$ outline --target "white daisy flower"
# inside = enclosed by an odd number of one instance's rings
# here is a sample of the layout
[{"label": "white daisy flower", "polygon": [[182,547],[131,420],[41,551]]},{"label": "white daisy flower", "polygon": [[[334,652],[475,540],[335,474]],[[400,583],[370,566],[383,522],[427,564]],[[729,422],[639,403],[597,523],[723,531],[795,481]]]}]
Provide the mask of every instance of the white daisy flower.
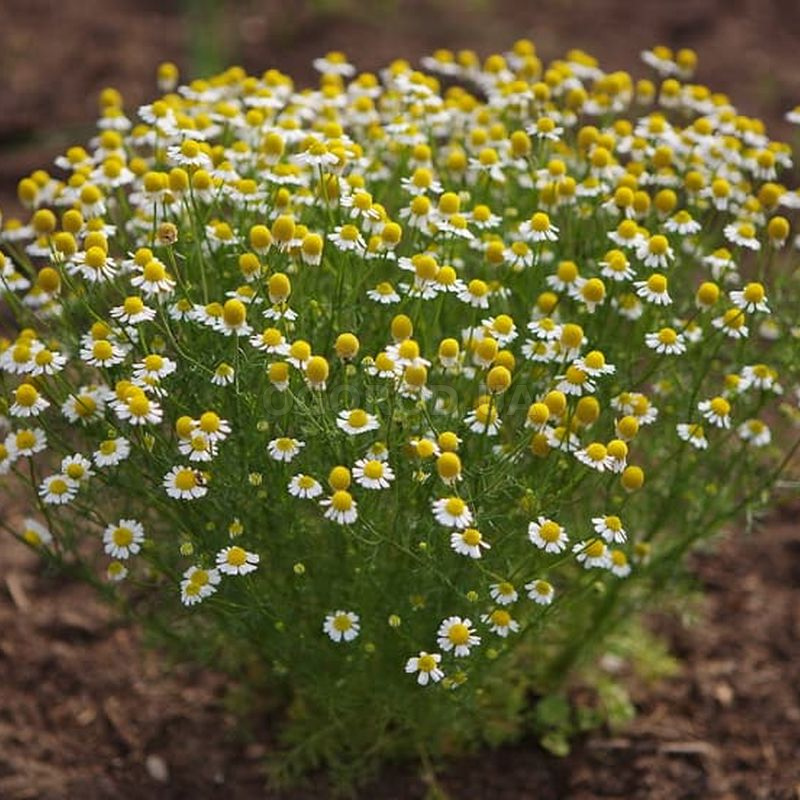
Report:
[{"label": "white daisy flower", "polygon": [[610,552],[610,560],[609,569],[616,577],[625,578],[631,573],[631,567],[628,561],[627,555],[621,550],[615,549]]},{"label": "white daisy flower", "polygon": [[551,223],[549,215],[543,212],[535,212],[530,218],[519,226],[519,234],[526,241],[539,243],[544,242],[554,242],[558,240],[559,229]]},{"label": "white daisy flower", "polygon": [[747,442],[756,447],[763,447],[769,445],[772,440],[771,432],[768,426],[760,420],[754,418],[746,421],[737,427],[737,433],[742,440]]},{"label": "white daisy flower", "polygon": [[156,310],[146,306],[142,298],[136,295],[132,295],[125,298],[122,304],[114,307],[110,311],[111,317],[122,323],[129,325],[137,325],[144,322],[152,321],[156,315]]},{"label": "white daisy flower", "polygon": [[490,595],[493,600],[500,605],[509,605],[515,603],[518,599],[518,593],[511,582],[504,581],[490,585]]},{"label": "white daisy flower", "polygon": [[679,355],[687,351],[683,333],[676,332],[672,327],[665,327],[656,332],[650,332],[645,335],[645,342],[648,347],[661,354],[675,355]]},{"label": "white daisy flower", "polygon": [[454,656],[459,657],[469,656],[471,648],[480,645],[481,639],[475,632],[471,620],[467,618],[463,619],[459,616],[451,616],[442,621],[437,632],[437,643],[444,651],[449,652],[453,651]]},{"label": "white daisy flower", "polygon": [[752,223],[745,221],[728,224],[723,230],[726,239],[733,244],[755,251],[761,250],[761,244],[756,235],[757,232],[755,227]]},{"label": "white daisy flower", "polygon": [[217,454],[217,446],[215,441],[211,439],[208,435],[196,429],[189,437],[181,440],[178,444],[178,448],[181,455],[187,456],[191,462],[207,462],[212,460]]},{"label": "white daisy flower", "polygon": [[380,424],[376,416],[368,413],[362,409],[345,410],[339,412],[336,422],[337,426],[342,430],[351,435],[356,435],[380,428]]},{"label": "white daisy flower", "polygon": [[730,419],[731,407],[729,402],[720,395],[709,400],[705,400],[700,402],[697,407],[705,419],[713,425],[717,427],[726,429],[730,427]]},{"label": "white daisy flower", "polygon": [[767,302],[764,288],[762,284],[757,282],[751,282],[746,284],[743,290],[736,290],[729,293],[731,301],[736,307],[751,313],[758,311],[766,313],[771,313]]},{"label": "white daisy flower", "polygon": [[143,526],[138,521],[131,519],[120,519],[117,523],[109,524],[105,529],[103,536],[104,551],[115,559],[127,559],[140,551],[145,538]]},{"label": "white daisy flower", "polygon": [[260,559],[259,555],[245,550],[237,545],[225,547],[216,554],[216,566],[220,573],[231,575],[245,575],[256,570]]},{"label": "white daisy flower", "polygon": [[42,451],[47,447],[47,438],[44,430],[37,428],[21,429],[8,434],[5,441],[5,446],[8,452],[12,454],[14,458],[30,456]]},{"label": "white daisy flower", "polygon": [[169,497],[174,499],[191,500],[201,498],[206,495],[208,491],[204,478],[201,473],[190,467],[180,466],[174,466],[164,477],[162,483]]},{"label": "white daisy flower", "polygon": [[430,682],[437,683],[444,677],[444,672],[439,666],[441,659],[441,654],[437,653],[431,654],[421,650],[418,656],[409,658],[405,665],[405,672],[409,674],[417,673],[417,681],[419,685],[424,686]]},{"label": "white daisy flower", "polygon": [[93,470],[91,461],[82,455],[77,453],[63,458],[61,464],[61,472],[72,480],[79,483],[87,480],[95,474]]},{"label": "white daisy flower", "polygon": [[595,532],[599,534],[609,543],[624,543],[627,539],[627,535],[620,518],[615,515],[593,517],[592,522]]},{"label": "white daisy flower", "polygon": [[34,547],[46,547],[53,543],[53,537],[51,532],[46,526],[34,519],[30,518],[25,518],[20,535],[25,542]]},{"label": "white daisy flower", "polygon": [[50,505],[59,505],[66,504],[72,501],[77,494],[79,486],[78,482],[72,480],[63,474],[55,474],[44,479],[39,487],[38,492],[44,503]]},{"label": "white daisy flower", "polygon": [[462,529],[469,527],[473,521],[473,516],[471,511],[465,502],[460,498],[456,496],[452,496],[439,499],[433,502],[432,507],[435,519],[441,526]]},{"label": "white daisy flower", "polygon": [[611,559],[609,550],[605,542],[599,538],[596,538],[577,543],[572,547],[572,552],[576,554],[576,560],[583,565],[585,569],[600,568],[605,569],[611,567]]},{"label": "white daisy flower", "polygon": [[565,529],[559,524],[554,521],[543,516],[539,516],[536,521],[529,522],[528,531],[528,536],[531,542],[538,548],[550,553],[558,553],[563,552],[566,548],[568,540],[568,536]]},{"label": "white daisy flower", "polygon": [[503,638],[507,637],[509,633],[515,633],[519,631],[519,623],[513,619],[508,611],[499,607],[490,613],[481,616],[481,621],[489,626],[491,632],[496,634]]},{"label": "white daisy flower", "polygon": [[537,579],[525,584],[524,588],[527,592],[527,596],[539,605],[546,606],[550,605],[554,598],[554,587],[548,581],[541,579]]},{"label": "white daisy flower", "polygon": [[80,351],[80,358],[86,363],[92,366],[103,367],[109,367],[121,363],[125,358],[125,350],[117,344],[107,339],[100,339],[83,346]]},{"label": "white daisy flower", "polygon": [[325,618],[323,625],[323,632],[328,635],[331,640],[337,643],[353,641],[359,634],[360,630],[360,619],[358,615],[351,611],[337,610],[328,614]]},{"label": "white daisy flower", "polygon": [[41,395],[36,387],[29,383],[22,383],[14,392],[14,400],[9,409],[10,416],[25,418],[30,417],[36,417],[49,407],[50,403]]},{"label": "white daisy flower", "polygon": [[323,487],[317,480],[310,476],[305,474],[300,473],[292,477],[288,485],[288,490],[291,495],[302,499],[314,499],[323,493]]},{"label": "white daisy flower", "polygon": [[575,457],[583,464],[599,472],[603,472],[611,468],[612,458],[608,455],[607,448],[602,443],[594,442],[583,448],[575,451]]},{"label": "white daisy flower", "polygon": [[654,273],[645,281],[635,281],[633,285],[636,289],[636,294],[647,301],[656,305],[668,305],[673,303],[668,291],[668,283],[667,278],[659,273]]},{"label": "white daisy flower", "polygon": [[703,427],[699,424],[695,423],[678,423],[676,427],[677,434],[682,441],[687,442],[697,449],[703,450],[708,448],[708,440],[706,439]]},{"label": "white daisy flower", "polygon": [[355,463],[352,471],[353,477],[358,484],[363,487],[369,489],[384,489],[389,487],[395,476],[393,471],[385,461],[376,459],[366,458],[362,458]]},{"label": "white daisy flower", "polygon": [[149,398],[141,391],[130,396],[125,400],[116,400],[111,403],[117,416],[120,420],[127,421],[134,426],[140,426],[148,424],[157,425],[162,421],[163,411],[157,402]]},{"label": "white daisy flower", "polygon": [[381,304],[388,305],[399,303],[401,299],[400,295],[396,292],[392,284],[388,282],[382,282],[366,292],[368,298],[373,301]]},{"label": "white daisy flower", "polygon": [[303,447],[305,447],[305,442],[289,437],[280,437],[269,441],[267,448],[270,456],[274,461],[289,463],[298,455]]},{"label": "white daisy flower", "polygon": [[501,430],[502,422],[498,415],[495,403],[482,402],[474,409],[468,413],[464,420],[465,423],[472,432],[494,436]]},{"label": "white daisy flower", "polygon": [[216,568],[208,569],[193,566],[184,572],[183,579],[180,584],[181,594],[181,600],[184,605],[190,606],[202,601],[216,592],[222,577]]},{"label": "white daisy flower", "polygon": [[341,525],[353,524],[358,518],[357,505],[351,494],[347,491],[343,490],[337,490],[330,496],[320,501],[321,506],[325,509],[324,517]]},{"label": "white daisy flower", "polygon": [[484,539],[481,533],[477,528],[469,527],[462,530],[455,531],[451,534],[450,539],[451,548],[459,555],[467,556],[473,559],[481,558],[481,549],[490,549],[491,545]]},{"label": "white daisy flower", "polygon": [[98,468],[117,465],[129,457],[131,448],[129,441],[122,437],[102,441],[97,449],[92,455],[94,462]]}]

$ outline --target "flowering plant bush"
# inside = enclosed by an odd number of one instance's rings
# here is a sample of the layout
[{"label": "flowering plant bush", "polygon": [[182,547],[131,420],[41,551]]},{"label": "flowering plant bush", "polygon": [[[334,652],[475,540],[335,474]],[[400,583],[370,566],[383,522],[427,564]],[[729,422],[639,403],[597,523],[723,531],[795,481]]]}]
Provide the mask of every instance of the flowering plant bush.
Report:
[{"label": "flowering plant bush", "polygon": [[800,197],[777,182],[792,160],[789,147],[769,139],[761,122],[738,114],[727,98],[690,81],[695,54],[658,48],[643,55],[659,82],[604,70],[579,50],[545,67],[529,41],[502,55],[438,52],[417,71],[401,60],[376,75],[358,74],[340,53],[319,59],[320,86],[303,92],[275,69],[253,78],[238,68],[178,87],[174,65],[159,69],[161,97],[128,119],[116,91],[103,91],[97,137],[55,159],[60,179],[39,170],[18,184],[29,219],[4,221],[0,262],[4,296],[20,328],[0,349],[5,436],[0,441],[0,471],[31,487],[39,513],[13,534],[127,602],[186,652],[287,694],[287,762],[355,770],[390,753],[439,752],[462,742],[508,737],[530,722],[529,697],[555,691],[576,664],[592,664],[602,646],[651,597],[672,587],[685,552],[734,516],[760,508],[794,448],[783,434],[797,420],[797,271],[786,246]]}]

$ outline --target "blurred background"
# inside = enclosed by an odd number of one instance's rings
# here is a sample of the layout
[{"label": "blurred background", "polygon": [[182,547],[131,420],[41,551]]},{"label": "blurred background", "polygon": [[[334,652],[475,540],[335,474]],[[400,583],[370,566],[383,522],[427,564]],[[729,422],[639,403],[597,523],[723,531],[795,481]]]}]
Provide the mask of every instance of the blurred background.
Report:
[{"label": "blurred background", "polygon": [[697,79],[729,94],[743,113],[765,117],[777,138],[791,135],[782,113],[800,102],[800,0],[481,0],[137,0],[0,0],[0,181],[0,208],[13,211],[14,187],[21,174],[48,164],[64,147],[87,138],[95,117],[97,93],[108,84],[122,90],[129,111],[155,94],[155,68],[160,61],[175,60],[187,80],[237,63],[256,73],[273,66],[291,74],[301,86],[315,81],[311,59],[332,49],[343,49],[360,69],[373,70],[399,56],[414,61],[438,47],[473,48],[483,55],[507,48],[517,37],[531,37],[545,61],[559,56],[572,47],[580,47],[599,57],[606,68],[640,70],[639,51],[655,44],[695,48],[701,56]]}]

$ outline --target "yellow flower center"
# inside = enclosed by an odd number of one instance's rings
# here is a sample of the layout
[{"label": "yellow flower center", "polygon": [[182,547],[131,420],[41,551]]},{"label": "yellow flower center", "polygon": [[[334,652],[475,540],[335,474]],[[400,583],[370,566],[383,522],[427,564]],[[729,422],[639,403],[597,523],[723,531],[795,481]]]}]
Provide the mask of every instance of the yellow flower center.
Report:
[{"label": "yellow flower center", "polygon": [[468,546],[473,547],[479,545],[482,539],[481,533],[476,528],[467,528],[462,535],[462,539]]},{"label": "yellow flower center", "polygon": [[540,526],[539,535],[546,542],[556,542],[559,538],[561,534],[561,526],[551,520],[547,520]]},{"label": "yellow flower center", "polygon": [[236,546],[232,546],[228,552],[226,558],[228,564],[235,567],[239,567],[245,564],[247,560],[247,553],[243,548]]},{"label": "yellow flower center", "polygon": [[176,488],[182,491],[188,491],[195,488],[197,485],[197,480],[194,472],[190,469],[181,469],[176,474],[174,479]]},{"label": "yellow flower center", "polygon": [[469,641],[469,637],[470,635],[468,627],[462,623],[455,623],[449,627],[447,635],[452,644],[457,646],[464,645]]},{"label": "yellow flower center", "polygon": [[343,512],[349,511],[352,507],[353,503],[353,499],[349,492],[342,490],[338,490],[333,494],[332,501],[332,506],[336,511]]},{"label": "yellow flower center", "polygon": [[126,547],[132,543],[134,538],[133,532],[128,527],[117,527],[112,534],[113,543],[120,547]]},{"label": "yellow flower center", "polygon": [[366,477],[374,480],[383,477],[384,471],[383,465],[380,461],[374,460],[370,460],[364,465],[363,472]]}]

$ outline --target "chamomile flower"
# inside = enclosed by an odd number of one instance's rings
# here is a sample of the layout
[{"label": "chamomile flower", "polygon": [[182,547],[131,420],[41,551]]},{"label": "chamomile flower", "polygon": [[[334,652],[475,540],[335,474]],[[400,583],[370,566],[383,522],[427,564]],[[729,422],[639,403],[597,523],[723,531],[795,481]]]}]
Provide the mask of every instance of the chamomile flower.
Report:
[{"label": "chamomile flower", "polygon": [[634,282],[637,295],[650,303],[657,305],[668,305],[673,303],[668,291],[668,282],[666,277],[659,273],[653,273],[647,280]]},{"label": "chamomile flower", "polygon": [[679,355],[687,351],[684,336],[670,327],[665,327],[656,332],[650,332],[645,335],[645,342],[648,347],[661,354],[672,355]]},{"label": "chamomile flower", "polygon": [[617,577],[624,578],[628,576],[631,572],[631,567],[627,556],[625,552],[619,549],[614,549],[610,551],[610,563],[608,567],[611,572]]},{"label": "chamomile flower", "polygon": [[579,542],[574,545],[572,550],[576,555],[576,560],[583,565],[585,569],[599,568],[606,569],[610,567],[611,563],[611,558],[609,549],[603,539],[598,538],[594,538],[583,542]]},{"label": "chamomile flower", "polygon": [[461,292],[457,295],[458,299],[474,308],[485,309],[489,307],[489,287],[483,280],[477,279],[473,279],[463,288]]},{"label": "chamomile flower", "polygon": [[518,632],[520,628],[519,623],[511,617],[510,613],[506,609],[498,608],[489,613],[481,616],[481,621],[489,626],[491,632],[496,634],[505,639],[509,634]]},{"label": "chamomile flower", "polygon": [[437,500],[432,504],[432,508],[436,521],[442,526],[451,528],[464,529],[469,527],[473,521],[473,516],[471,511],[466,502],[459,497],[455,496],[451,496],[446,498],[441,498]]},{"label": "chamomile flower", "polygon": [[324,517],[341,525],[349,525],[354,523],[358,517],[357,506],[356,502],[348,491],[342,489],[336,491],[330,496],[320,501],[321,506],[325,509]]},{"label": "chamomile flower", "polygon": [[184,572],[180,587],[182,604],[189,606],[194,605],[209,597],[215,593],[221,580],[220,572],[216,568],[206,569],[196,566],[192,566]]},{"label": "chamomile flower", "polygon": [[204,476],[193,468],[182,466],[175,466],[164,476],[162,484],[169,497],[174,499],[189,500],[202,498],[207,494],[208,490]]},{"label": "chamomile flower", "polygon": [[103,441],[99,444],[98,449],[91,455],[96,466],[100,468],[116,466],[129,457],[131,449],[129,441],[121,436],[117,438],[109,439]]},{"label": "chamomile flower", "polygon": [[769,313],[770,311],[766,298],[765,290],[762,284],[758,282],[751,282],[746,284],[743,290],[730,291],[730,299],[734,306],[750,313],[760,312]]},{"label": "chamomile flower", "polygon": [[364,458],[357,461],[354,466],[352,472],[354,480],[362,487],[375,490],[389,488],[395,476],[393,471],[385,461],[371,458]]},{"label": "chamomile flower", "polygon": [[305,445],[305,442],[289,437],[279,437],[270,441],[267,446],[269,456],[275,461],[289,463],[297,456]]},{"label": "chamomile flower", "polygon": [[10,416],[25,418],[38,416],[50,406],[49,401],[42,396],[34,385],[29,383],[22,383],[14,392],[14,400],[9,409]]},{"label": "chamomile flower", "polygon": [[335,643],[350,642],[359,636],[360,629],[360,620],[359,615],[351,611],[337,610],[326,615],[323,624],[323,632]]},{"label": "chamomile flower", "polygon": [[555,596],[554,588],[550,582],[542,579],[536,579],[524,585],[528,597],[534,601],[537,605],[546,606],[551,604]]},{"label": "chamomile flower", "polygon": [[64,457],[61,462],[61,473],[65,475],[70,479],[79,483],[85,482],[95,474],[92,468],[92,462],[81,454],[76,453]]},{"label": "chamomile flower", "polygon": [[220,573],[228,575],[245,575],[256,570],[260,559],[259,555],[248,551],[236,545],[223,548],[216,555],[216,567]]},{"label": "chamomile flower", "polygon": [[615,515],[592,517],[592,524],[596,533],[600,534],[608,543],[624,543],[627,539],[627,535],[620,518]]},{"label": "chamomile flower", "polygon": [[717,317],[712,320],[712,325],[716,328],[721,330],[729,337],[735,339],[747,338],[749,330],[746,324],[746,315],[743,309],[737,307],[733,307],[726,310],[723,315]]},{"label": "chamomile flower", "polygon": [[603,472],[611,468],[611,458],[608,454],[606,446],[598,442],[593,442],[585,447],[575,451],[575,458],[586,466],[599,472]]},{"label": "chamomile flower", "polygon": [[373,301],[385,305],[392,305],[400,302],[401,298],[391,283],[387,282],[382,282],[366,292],[368,298]]},{"label": "chamomile flower", "polygon": [[135,393],[131,393],[126,400],[117,400],[111,403],[118,418],[134,426],[155,425],[161,422],[163,415],[163,410],[157,402],[148,397],[142,390]]},{"label": "chamomile flower", "polygon": [[417,673],[417,683],[421,686],[427,686],[430,682],[437,683],[444,677],[444,672],[439,665],[441,661],[441,654],[437,653],[428,653],[425,651],[420,651],[418,656],[412,657],[408,659],[405,665],[405,673],[410,674]]},{"label": "chamomile flower", "polygon": [[528,530],[528,537],[533,544],[538,548],[543,550],[548,553],[558,553],[562,552],[566,549],[568,541],[568,536],[566,530],[558,523],[543,516],[539,516],[536,521],[529,523]]},{"label": "chamomile flower", "polygon": [[7,452],[15,458],[28,456],[32,456],[39,452],[43,451],[47,446],[47,438],[44,430],[37,428],[24,428],[8,434],[5,441],[5,445]]},{"label": "chamomile flower", "polygon": [[302,499],[313,499],[319,496],[323,493],[323,487],[319,482],[311,476],[301,473],[292,477],[288,486],[288,490],[291,495]]},{"label": "chamomile flower", "polygon": [[540,211],[533,214],[530,219],[522,223],[519,227],[519,233],[522,238],[527,241],[537,243],[558,241],[559,228],[553,225],[548,214]]},{"label": "chamomile flower", "polygon": [[761,244],[756,234],[756,227],[750,222],[744,221],[737,223],[732,223],[726,226],[723,231],[727,240],[733,244],[755,251],[761,250]]},{"label": "chamomile flower", "polygon": [[146,305],[141,297],[137,295],[131,295],[126,297],[121,305],[113,307],[109,312],[111,317],[122,323],[133,326],[146,322],[152,321],[156,315],[156,310],[151,308]]},{"label": "chamomile flower", "polygon": [[121,346],[110,340],[106,339],[99,339],[95,341],[85,345],[81,348],[80,357],[86,363],[92,366],[101,367],[109,367],[114,366],[124,361],[126,355],[125,351]]},{"label": "chamomile flower", "polygon": [[53,543],[53,536],[49,529],[44,525],[36,520],[31,518],[25,518],[20,535],[25,542],[29,545],[36,548],[47,547]]},{"label": "chamomile flower", "polygon": [[705,419],[713,425],[717,427],[726,429],[730,427],[731,404],[723,397],[717,396],[713,398],[699,402],[697,407]]},{"label": "chamomile flower", "polygon": [[380,423],[375,415],[370,414],[362,409],[341,410],[337,417],[336,423],[339,428],[349,435],[356,435],[374,430],[380,427]]},{"label": "chamomile flower", "polygon": [[498,416],[496,404],[488,402],[482,402],[465,416],[464,421],[471,431],[480,434],[485,434],[489,436],[495,436],[500,430],[502,426],[502,422]]},{"label": "chamomile flower", "polygon": [[490,549],[491,545],[484,539],[481,533],[477,528],[469,527],[462,530],[455,531],[451,534],[450,539],[451,548],[459,555],[467,556],[473,559],[481,558],[481,549]]},{"label": "chamomile flower", "polygon": [[479,646],[481,642],[481,638],[476,633],[469,618],[463,618],[459,616],[450,616],[442,621],[437,632],[437,642],[440,648],[446,652],[453,652],[454,657],[465,657],[470,655],[471,648]]},{"label": "chamomile flower", "polygon": [[517,602],[519,595],[511,582],[504,581],[490,585],[490,595],[493,600],[500,605],[510,605]]},{"label": "chamomile flower", "polygon": [[676,427],[677,433],[680,439],[690,444],[697,449],[702,450],[707,449],[708,445],[708,441],[705,435],[702,425],[695,423],[679,423]]},{"label": "chamomile flower", "polygon": [[56,474],[45,478],[39,486],[38,493],[44,503],[48,505],[61,505],[69,503],[76,497],[79,486],[78,482],[71,479],[63,474]]},{"label": "chamomile flower", "polygon": [[754,418],[746,421],[737,427],[737,432],[740,438],[755,447],[763,447],[768,445],[772,442],[772,437],[770,429],[763,421]]},{"label": "chamomile flower", "polygon": [[115,559],[125,560],[139,552],[145,539],[144,529],[141,523],[132,519],[121,519],[117,522],[109,525],[105,528],[103,536],[104,551]]}]

